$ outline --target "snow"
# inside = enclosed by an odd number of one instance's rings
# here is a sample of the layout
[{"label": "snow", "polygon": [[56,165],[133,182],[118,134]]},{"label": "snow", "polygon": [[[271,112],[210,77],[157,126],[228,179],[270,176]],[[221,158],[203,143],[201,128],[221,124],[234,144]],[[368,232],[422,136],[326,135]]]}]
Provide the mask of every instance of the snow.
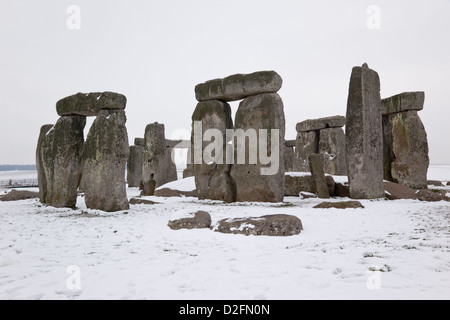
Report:
[{"label": "snow", "polygon": [[[364,210],[312,209],[323,200],[285,197],[286,204],[242,203],[227,204],[217,201],[200,201],[194,198],[170,198],[144,197],[162,204],[131,206],[130,210],[114,213],[86,209],[83,198],[79,196],[76,209],[57,209],[40,204],[37,199],[12,202],[0,202],[0,299],[260,299],[450,299],[450,246],[449,242],[450,202],[427,203],[414,200],[363,200]],[[288,214],[298,216],[302,221],[304,229],[300,235],[289,237],[275,237],[223,234],[206,229],[173,231],[166,225],[173,217],[189,215],[199,210],[210,212],[213,226],[220,220],[276,214]],[[186,192],[193,184],[192,178],[175,184],[178,191],[184,183]],[[140,191],[136,188],[128,188],[129,197],[137,196]]]},{"label": "snow", "polygon": [[195,177],[190,177],[183,179],[172,182],[169,183],[159,187],[155,190],[160,190],[168,188],[174,190],[187,192],[192,191],[196,189],[195,181]]}]

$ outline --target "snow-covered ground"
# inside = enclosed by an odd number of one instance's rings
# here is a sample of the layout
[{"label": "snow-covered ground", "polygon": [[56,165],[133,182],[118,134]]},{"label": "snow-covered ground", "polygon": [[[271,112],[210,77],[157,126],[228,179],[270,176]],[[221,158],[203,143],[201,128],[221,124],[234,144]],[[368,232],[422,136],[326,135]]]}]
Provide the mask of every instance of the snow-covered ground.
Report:
[{"label": "snow-covered ground", "polygon": [[[60,209],[44,206],[34,199],[15,202],[0,202],[0,299],[450,299],[450,202],[428,203],[410,200],[384,201],[361,201],[366,209],[312,209],[322,200],[287,197],[284,204],[267,204],[249,203],[227,204],[211,201],[200,201],[194,198],[167,198],[145,197],[161,203],[156,205],[134,205],[127,212],[107,213],[87,209],[81,196],[77,202],[78,209]],[[300,235],[282,238],[222,234],[207,230],[189,230],[173,231],[167,226],[168,220],[198,211],[209,211],[214,223],[221,219],[231,217],[259,216],[278,213],[295,215],[303,221],[304,230]],[[440,166],[441,175],[432,179],[450,182],[450,166]],[[137,189],[131,187],[128,191],[130,197],[138,195]]]}]

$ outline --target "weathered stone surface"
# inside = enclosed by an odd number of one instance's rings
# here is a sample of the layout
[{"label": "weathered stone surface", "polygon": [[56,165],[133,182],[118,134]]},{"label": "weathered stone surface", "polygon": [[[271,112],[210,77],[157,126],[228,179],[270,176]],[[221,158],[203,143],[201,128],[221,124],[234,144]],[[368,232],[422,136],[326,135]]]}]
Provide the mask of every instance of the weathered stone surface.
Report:
[{"label": "weathered stone surface", "polygon": [[383,146],[382,123],[380,89],[380,82],[378,74],[366,66],[353,68],[350,83],[347,109],[346,136],[346,156],[348,163],[348,171],[350,194],[351,198],[356,199],[368,199],[384,197],[383,178]]},{"label": "weathered stone surface", "polygon": [[213,229],[214,231],[224,233],[239,234],[261,236],[290,236],[299,234],[303,229],[302,223],[300,219],[294,216],[280,214],[278,215],[271,215],[254,218],[245,218],[225,219],[218,222]]},{"label": "weathered stone surface", "polygon": [[196,99],[199,101],[215,100],[228,101],[234,101],[241,100],[249,96],[265,93],[275,93],[279,91],[282,85],[282,78],[274,71],[262,71],[249,74],[238,74],[227,77],[223,79],[219,79],[211,80],[196,86],[195,89]]},{"label": "weathered stone surface", "polygon": [[317,154],[313,154],[309,156],[309,163],[315,186],[316,192],[319,198],[327,199],[331,197],[330,196],[326,179],[323,167],[324,159],[323,155]]},{"label": "weathered stone surface", "polygon": [[15,201],[31,199],[39,198],[41,195],[37,192],[25,191],[11,190],[10,192],[5,195],[1,196],[0,197],[0,201],[4,201],[6,202],[11,201]]},{"label": "weathered stone surface", "polygon": [[335,191],[334,196],[339,197],[349,198],[350,197],[349,186],[341,183],[336,183],[335,187]]},{"label": "weathered stone surface", "polygon": [[141,199],[135,198],[131,198],[129,202],[130,205],[140,205],[138,204],[151,205],[160,204],[162,203],[152,201],[150,200]]},{"label": "weathered stone surface", "polygon": [[[304,191],[305,192],[312,193],[316,194],[316,189],[313,177],[311,175],[303,176],[297,176],[285,175],[285,196],[298,196],[300,192]],[[334,180],[332,176],[326,176],[326,181],[328,189],[330,196],[335,196],[335,189],[337,185]]]},{"label": "weathered stone surface", "polygon": [[[237,201],[274,202],[282,202],[284,197],[285,169],[284,164],[285,140],[284,142],[285,130],[285,122],[284,109],[282,100],[278,94],[275,93],[271,94],[262,94],[255,96],[249,97],[241,102],[237,111],[235,121],[235,130],[241,129],[245,132],[248,130],[255,130],[258,137],[258,141],[254,142],[246,143],[245,154],[246,152],[245,164],[235,164],[232,168],[231,175],[236,183],[237,197]],[[267,130],[267,149],[264,150],[260,145],[256,154],[255,146],[257,146],[262,130]],[[262,164],[261,152],[262,153],[271,157],[269,165]],[[235,143],[235,155],[237,155],[239,150],[239,145],[243,146],[243,141]],[[251,164],[249,155],[256,155],[256,164]],[[278,133],[278,139],[272,142],[272,137],[277,138],[276,133]],[[273,142],[274,153],[270,154]]]},{"label": "weathered stone surface", "polygon": [[62,99],[57,102],[56,107],[58,115],[63,116],[73,115],[92,116],[97,116],[100,110],[105,109],[112,110],[125,109],[127,101],[126,97],[124,95],[112,92],[95,92],[91,93],[79,93]]},{"label": "weathered stone surface", "polygon": [[[192,150],[193,168],[198,195],[199,200],[209,199],[212,200],[220,200],[228,202],[232,202],[236,201],[236,186],[230,174],[231,168],[231,164],[227,164],[226,157],[226,149],[227,143],[226,134],[226,130],[234,128],[231,115],[231,107],[227,103],[215,100],[210,101],[199,102],[192,116],[192,138],[191,136]],[[201,132],[196,133],[201,134],[200,141],[206,131],[212,129],[217,130],[218,137],[217,148],[208,154],[215,157],[212,161],[204,158],[206,148],[213,143],[204,141],[200,144],[194,144],[195,138],[196,140],[194,127],[196,122],[201,123]]]},{"label": "weathered stone surface", "polygon": [[416,199],[420,201],[433,202],[446,201],[450,201],[450,198],[445,195],[447,194],[445,190],[435,190],[421,189],[416,191],[415,198]]},{"label": "weathered stone surface", "polygon": [[388,181],[388,182],[383,183],[386,191],[386,197],[391,200],[404,199],[410,199],[429,202],[450,201],[450,199],[447,195],[447,191],[443,190],[439,190],[417,189],[411,188],[404,185]]},{"label": "weathered stone surface", "polygon": [[130,146],[130,150],[128,159],[127,164],[127,177],[128,187],[139,187],[142,180],[143,160],[144,148],[143,146],[133,145],[135,146]]},{"label": "weathered stone surface", "polygon": [[[154,123],[147,125],[145,132],[145,144],[143,162],[143,175],[142,177],[144,185],[152,180],[155,180],[156,188],[170,182],[177,180],[177,172],[175,163],[172,160],[171,149],[165,147],[165,128],[164,124]],[[152,195],[148,194],[144,193],[144,195]]]},{"label": "weathered stone surface", "polygon": [[155,194],[153,194],[157,197],[198,197],[198,194],[196,190],[190,191],[183,191],[166,188],[162,188],[162,189],[155,190]]},{"label": "weathered stone surface", "polygon": [[40,156],[43,170],[47,185],[46,192],[42,191],[43,197],[45,194],[45,203],[55,207],[75,207],[77,198],[77,191],[81,175],[81,169],[82,155],[84,140],[84,135],[83,131],[86,123],[86,118],[83,116],[62,116],[57,122],[53,128],[49,130],[42,140],[40,148]]},{"label": "weathered stone surface", "polygon": [[425,92],[407,92],[406,93],[402,93],[382,100],[382,114],[387,115],[401,112],[414,110],[417,111],[423,110],[425,98]]},{"label": "weathered stone surface", "polygon": [[294,165],[294,172],[310,172],[310,169],[308,159],[309,155],[314,153],[318,153],[319,149],[320,133],[319,131],[310,131],[306,132],[299,132],[297,135],[295,152]]},{"label": "weathered stone surface", "polygon": [[38,180],[39,190],[39,197],[41,203],[45,203],[47,194],[47,181],[43,164],[43,160],[41,151],[43,142],[45,138],[47,133],[53,128],[53,125],[48,124],[41,127],[36,150],[36,164]]},{"label": "weathered stone surface", "polygon": [[288,172],[293,172],[294,170],[294,156],[295,158],[294,152],[294,148],[290,147],[285,147],[285,171]]},{"label": "weathered stone surface", "polygon": [[288,147],[294,148],[296,145],[296,140],[286,140],[285,142],[285,146]]},{"label": "weathered stone surface", "polygon": [[383,116],[383,140],[384,144],[383,151],[383,161],[384,179],[387,180],[397,182],[416,189],[427,189],[427,173],[430,161],[428,153],[429,151],[426,131],[422,122],[416,111],[406,111],[404,112]]},{"label": "weathered stone surface", "polygon": [[303,132],[314,131],[318,131],[323,129],[332,128],[340,128],[346,125],[346,117],[342,116],[331,116],[333,117],[328,117],[316,119],[309,119],[299,123],[295,126],[298,133]]},{"label": "weathered stone surface", "polygon": [[134,145],[139,146],[143,146],[144,148],[145,144],[145,138],[135,138],[134,143]]},{"label": "weathered stone surface", "polygon": [[199,211],[194,214],[194,217],[190,218],[176,219],[178,220],[169,221],[168,225],[172,230],[189,229],[198,229],[207,228],[209,229],[211,225],[211,217],[209,213],[204,211]]},{"label": "weathered stone surface", "polygon": [[128,138],[126,126],[126,116],[124,110],[101,110],[92,125],[87,137],[83,152],[83,172],[81,182],[81,187],[85,194],[85,200],[87,208],[112,212],[129,209],[129,205],[127,197],[125,175],[125,165],[127,161],[129,150]]},{"label": "weathered stone surface", "polygon": [[440,187],[445,185],[440,181],[436,180],[435,180],[428,180],[427,182],[427,186],[428,185]]},{"label": "weathered stone surface", "polygon": [[364,208],[364,206],[358,201],[346,201],[344,202],[324,202],[320,204],[313,207],[313,208],[320,209],[329,209],[333,208],[338,209],[353,209]]},{"label": "weathered stone surface", "polygon": [[322,129],[320,132],[319,151],[317,152],[324,155],[324,172],[328,174],[335,175],[347,175],[347,166],[345,150],[345,134],[342,128],[331,128],[327,129]]}]

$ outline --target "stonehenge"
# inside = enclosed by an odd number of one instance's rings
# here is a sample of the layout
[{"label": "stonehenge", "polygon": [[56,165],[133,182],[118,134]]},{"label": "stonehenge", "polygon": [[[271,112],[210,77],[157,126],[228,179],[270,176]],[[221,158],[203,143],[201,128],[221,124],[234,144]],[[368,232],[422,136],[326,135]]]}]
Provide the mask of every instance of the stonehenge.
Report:
[{"label": "stonehenge", "polygon": [[143,157],[144,153],[145,140],[140,138],[136,138],[134,145],[130,146],[129,156],[127,163],[127,177],[128,187],[140,187],[142,180]]},{"label": "stonehenge", "polygon": [[[126,96],[111,92],[101,93],[78,93],[60,100],[56,104],[57,113],[60,117],[56,124],[52,127],[48,125],[42,127],[39,138],[36,153],[38,172],[38,179],[41,202],[56,207],[76,207],[77,191],[79,187],[84,191],[86,206],[90,209],[97,209],[107,211],[116,211],[125,210],[129,208],[126,192],[125,177],[125,166],[129,153],[127,131],[125,126],[126,120],[125,112],[126,102]],[[85,141],[83,132],[88,116],[97,116]]]}]

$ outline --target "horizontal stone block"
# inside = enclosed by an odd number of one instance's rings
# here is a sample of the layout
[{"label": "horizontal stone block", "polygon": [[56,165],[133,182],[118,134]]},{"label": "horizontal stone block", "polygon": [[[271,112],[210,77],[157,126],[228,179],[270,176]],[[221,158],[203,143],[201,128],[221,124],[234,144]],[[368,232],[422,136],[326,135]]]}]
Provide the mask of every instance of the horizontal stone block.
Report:
[{"label": "horizontal stone block", "polygon": [[425,98],[425,92],[407,92],[406,93],[402,93],[382,100],[382,114],[385,115],[407,111],[415,110],[418,111],[423,110]]},{"label": "horizontal stone block", "polygon": [[296,125],[296,129],[298,133],[302,132],[315,131],[328,128],[336,128],[345,126],[346,122],[346,117],[342,116],[334,116],[330,117],[315,119],[311,119],[301,122]]},{"label": "horizontal stone block", "polygon": [[94,92],[92,93],[79,93],[62,99],[57,102],[56,107],[58,115],[63,116],[73,115],[92,116],[97,116],[100,110],[112,110],[125,109],[127,101],[126,97],[122,94],[111,92]]}]

